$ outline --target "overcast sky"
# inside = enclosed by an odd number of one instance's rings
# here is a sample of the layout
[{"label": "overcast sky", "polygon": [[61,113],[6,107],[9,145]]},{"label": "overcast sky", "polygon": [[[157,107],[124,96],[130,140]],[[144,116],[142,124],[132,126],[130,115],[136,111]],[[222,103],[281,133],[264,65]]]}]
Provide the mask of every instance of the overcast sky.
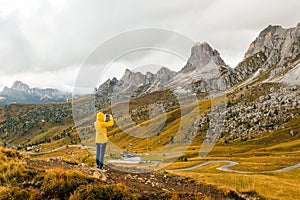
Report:
[{"label": "overcast sky", "polygon": [[[261,30],[270,24],[277,24],[287,28],[296,26],[300,19],[300,0],[294,0],[214,0],[112,0],[106,1],[94,0],[0,0],[0,90],[5,86],[10,86],[16,80],[20,80],[34,87],[51,87],[63,90],[72,91],[78,73],[83,62],[98,46],[112,37],[123,32],[146,27],[152,27],[173,30],[199,42],[206,41],[214,48],[218,50],[226,63],[233,67],[241,60],[250,43],[254,40]],[[183,67],[184,61],[176,58],[172,59],[164,53],[157,53],[149,52],[148,64],[170,65],[176,71]],[[136,59],[131,64],[130,59],[117,61],[112,64],[111,70],[106,76],[116,76],[120,78],[126,68],[140,67],[135,65],[145,65],[145,55],[140,57],[143,62]]]}]

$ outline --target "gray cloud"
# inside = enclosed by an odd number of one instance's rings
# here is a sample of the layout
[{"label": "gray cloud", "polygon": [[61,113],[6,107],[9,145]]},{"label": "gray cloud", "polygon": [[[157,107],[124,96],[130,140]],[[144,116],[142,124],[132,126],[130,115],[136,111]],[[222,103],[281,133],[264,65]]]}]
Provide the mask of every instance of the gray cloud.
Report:
[{"label": "gray cloud", "polygon": [[[189,0],[185,1],[179,0],[150,1],[130,0],[125,1],[119,0],[106,1],[92,0],[87,1],[81,0],[54,0],[50,1],[44,0],[27,0],[26,2],[15,0],[1,0],[0,5],[0,58],[1,68],[0,73],[1,77],[0,82],[1,86],[6,85],[5,81],[17,77],[19,73],[36,74],[42,74],[46,76],[57,71],[68,70],[73,67],[77,69],[88,55],[100,44],[113,36],[122,32],[145,27],[152,27],[163,28],[177,31],[190,37],[196,41],[207,41],[215,48],[219,50],[225,61],[233,66],[242,59],[244,53],[250,43],[264,27],[270,24],[279,24],[285,27],[295,26],[300,18],[299,10],[300,2],[296,0],[285,1],[279,0],[268,0],[264,1],[256,0],[241,1],[237,0],[221,0],[209,1]],[[77,77],[69,77],[64,80],[58,80],[65,84],[70,84],[70,79]],[[49,82],[44,87],[51,87],[51,82]],[[168,42],[164,37],[161,42]],[[60,75],[58,79],[64,79]]]},{"label": "gray cloud", "polygon": [[18,20],[16,15],[5,18],[0,18],[0,49],[1,53],[0,54],[1,72],[7,73],[12,72],[18,72],[26,70],[26,68],[30,66],[34,67],[34,59],[35,55],[34,50],[30,42],[22,32],[20,28]]}]

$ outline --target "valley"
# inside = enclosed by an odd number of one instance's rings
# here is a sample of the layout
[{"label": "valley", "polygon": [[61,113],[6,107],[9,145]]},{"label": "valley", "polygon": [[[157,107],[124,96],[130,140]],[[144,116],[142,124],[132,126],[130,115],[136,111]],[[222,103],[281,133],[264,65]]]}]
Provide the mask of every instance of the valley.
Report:
[{"label": "valley", "polygon": [[[71,101],[36,104],[12,104],[0,106],[0,139],[1,173],[0,198],[11,198],[6,194],[11,194],[13,198],[25,197],[40,198],[53,198],[74,199],[84,199],[94,193],[105,196],[110,191],[114,198],[141,199],[300,199],[300,163],[300,82],[299,78],[300,26],[288,29],[277,26],[267,26],[251,44],[242,61],[234,68],[229,67],[215,50],[206,42],[195,44],[191,50],[191,57],[181,71],[177,72],[162,68],[156,74],[125,71],[124,76],[119,80],[115,78],[109,79],[97,88],[94,93]],[[93,125],[97,111],[113,114],[116,122],[108,131],[109,142],[106,157],[108,172],[103,174],[95,168],[94,153],[95,130]],[[121,157],[124,152],[140,158],[140,162],[132,163],[109,163],[110,160],[130,160],[130,157]],[[61,193],[53,194],[51,190],[56,190]],[[64,184],[63,189],[58,184]]]}]

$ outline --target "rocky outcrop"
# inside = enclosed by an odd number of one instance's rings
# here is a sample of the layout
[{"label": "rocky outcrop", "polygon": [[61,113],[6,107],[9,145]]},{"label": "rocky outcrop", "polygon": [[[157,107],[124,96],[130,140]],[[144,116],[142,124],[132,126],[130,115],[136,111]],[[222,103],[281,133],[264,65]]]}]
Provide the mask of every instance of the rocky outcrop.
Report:
[{"label": "rocky outcrop", "polygon": [[[121,79],[120,81],[124,83],[125,84],[134,86],[138,86],[146,84],[149,80],[149,79],[146,78],[146,75],[145,75],[140,72],[136,72],[136,73],[131,71],[128,69],[126,69],[125,73]],[[150,81],[152,77],[150,75],[150,79]]]},{"label": "rocky outcrop", "polygon": [[178,74],[171,80],[166,84],[166,88],[169,88],[173,90],[177,93],[184,95],[194,93],[199,93],[214,92],[223,91],[232,86],[231,79],[226,79],[225,74],[231,74],[232,70],[229,66],[225,64],[218,51],[213,49],[208,43],[204,42],[202,43],[197,43],[192,47],[191,51],[191,55],[186,64]]},{"label": "rocky outcrop", "polygon": [[289,29],[285,29],[280,26],[274,26],[270,25],[262,31],[256,39],[256,40],[252,42],[249,48],[245,54],[245,59],[246,59],[256,54],[261,52],[268,58],[265,67],[268,68],[276,64],[281,65],[285,64],[288,60],[289,61],[296,59],[300,52],[300,28],[299,26]]},{"label": "rocky outcrop", "polygon": [[120,82],[114,77],[113,79],[109,79],[102,84],[98,89],[96,87],[95,92],[95,93],[102,96],[106,96],[112,93],[113,91],[113,87],[117,85]]},{"label": "rocky outcrop", "polygon": [[241,62],[237,65],[238,66],[231,71],[226,72],[228,73],[224,73],[224,78],[228,84],[229,86],[233,86],[235,84],[248,78],[262,67],[265,63],[267,59],[266,55],[264,53],[260,52],[257,53],[247,58],[246,58]]},{"label": "rocky outcrop", "polygon": [[[253,138],[261,136],[267,132],[271,132],[279,128],[280,125],[300,117],[299,112],[292,112],[300,108],[300,89],[296,86],[281,87],[280,88],[272,87],[264,92],[267,94],[260,96],[252,102],[249,102],[249,97],[245,96],[245,99],[240,99],[241,103],[228,103],[226,110],[226,119],[223,124],[222,137],[225,141],[230,142],[236,140],[240,140],[244,141]],[[204,131],[215,126],[210,121],[214,112],[210,112],[203,115],[199,121],[199,130]],[[294,136],[296,132],[292,131],[291,136]]]},{"label": "rocky outcrop", "polygon": [[115,78],[109,79],[101,85],[95,90],[96,100],[96,106],[99,108],[103,108],[111,103],[112,101],[115,102],[147,94],[157,89],[160,89],[178,73],[172,71],[165,67],[163,67],[154,74],[150,72],[146,72],[146,74],[142,74],[141,72],[134,72],[128,69],[126,69],[125,73],[119,81]]},{"label": "rocky outcrop", "polygon": [[15,81],[12,86],[11,89],[13,89],[19,91],[28,92],[29,90],[29,86],[28,85],[23,83],[20,81]]},{"label": "rocky outcrop", "polygon": [[157,71],[156,78],[161,85],[165,84],[166,83],[172,79],[177,73],[168,69],[169,68],[163,67],[161,69]]},{"label": "rocky outcrop", "polygon": [[[232,86],[242,81],[247,79],[256,72],[260,70],[260,74],[263,79],[268,79],[270,80],[276,78],[278,79],[278,76],[282,76],[286,73],[291,69],[296,66],[300,58],[300,28],[299,26],[289,29],[285,29],[280,26],[274,26],[270,25],[261,32],[257,38],[253,41],[245,54],[243,61],[238,64],[234,69],[230,70],[225,70],[222,76],[227,88]],[[293,83],[298,81],[289,80],[289,82]]]},{"label": "rocky outcrop", "polygon": [[150,84],[156,83],[162,85],[167,82],[171,79],[176,75],[176,72],[172,71],[165,67],[162,67],[162,68],[158,70],[156,74],[150,73],[152,72],[148,72],[145,74],[140,73],[142,72],[133,72],[128,69],[126,69],[125,73],[121,79],[120,78],[120,83],[125,85],[136,86],[134,87],[144,86]]},{"label": "rocky outcrop", "polygon": [[223,60],[220,56],[220,53],[216,50],[211,47],[207,42],[202,42],[204,43],[197,43],[192,47],[191,51],[191,55],[187,63],[183,68],[181,71],[181,72],[185,73],[190,72],[198,68],[202,68],[209,64],[212,60],[217,66],[226,66],[225,62]]}]

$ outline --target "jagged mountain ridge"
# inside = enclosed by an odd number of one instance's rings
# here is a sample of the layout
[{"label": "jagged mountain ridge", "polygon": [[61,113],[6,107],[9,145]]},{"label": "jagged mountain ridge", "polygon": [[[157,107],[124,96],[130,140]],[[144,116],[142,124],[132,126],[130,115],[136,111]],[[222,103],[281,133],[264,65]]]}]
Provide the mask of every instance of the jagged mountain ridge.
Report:
[{"label": "jagged mountain ridge", "polygon": [[145,85],[155,83],[153,82],[158,82],[161,84],[163,84],[167,82],[171,79],[176,75],[176,72],[172,71],[165,67],[163,67],[157,71],[158,72],[154,74],[150,72],[145,72],[147,73],[143,74],[140,72],[133,72],[128,69],[126,69],[125,73],[121,79],[119,80],[123,83],[128,85],[137,86],[137,87]]},{"label": "jagged mountain ridge", "polygon": [[[115,78],[109,79],[97,88],[96,93],[98,96],[104,98],[112,95],[112,93],[118,94],[118,92],[122,92],[122,97],[125,99],[131,97],[135,97],[143,95],[168,88],[178,92],[182,88],[190,92],[195,92],[195,82],[202,78],[207,78],[208,74],[213,74],[213,79],[218,79],[225,69],[232,70],[229,66],[225,64],[218,51],[209,46],[209,44],[205,42],[203,43],[198,43],[194,45],[191,51],[191,56],[189,59],[187,64],[178,72],[172,71],[165,67],[163,67],[154,74],[150,72],[143,74],[140,72],[133,72],[127,69],[121,79],[119,81]],[[108,102],[108,99],[102,99],[101,102]],[[211,64],[210,64],[211,60],[215,61]],[[219,85],[217,88],[221,88]],[[116,100],[122,100],[121,98]]]},{"label": "jagged mountain ridge", "polygon": [[13,103],[30,104],[38,104],[48,102],[64,102],[72,98],[72,97],[71,93],[68,93],[62,92],[56,89],[48,88],[44,89],[36,88],[30,88],[27,84],[23,83],[20,81],[15,81],[12,86],[11,88],[6,87],[0,92],[0,96],[2,97],[0,100],[0,104],[9,104]]},{"label": "jagged mountain ridge", "polygon": [[[153,92],[166,89],[170,89],[184,95],[194,93],[207,93],[213,91],[225,91],[250,79],[259,78],[263,81],[267,81],[278,80],[278,76],[284,76],[291,68],[298,73],[297,64],[299,62],[300,44],[300,23],[294,28],[285,29],[280,26],[269,26],[263,30],[251,44],[246,52],[242,61],[234,68],[227,65],[221,57],[219,52],[211,47],[207,42],[197,43],[191,48],[191,55],[186,65],[178,72],[173,72],[164,67],[155,74],[148,72],[145,75],[140,72],[133,72],[127,69],[120,81],[115,78],[108,80],[99,87],[96,93],[104,98],[101,100],[108,103],[113,91],[122,94],[120,98],[116,98],[115,101],[133,97],[141,96]],[[297,84],[297,75],[292,82]],[[114,87],[118,89],[113,90]]]},{"label": "jagged mountain ridge", "polygon": [[[121,79],[119,80],[116,78],[109,79],[97,88],[95,92],[97,97],[96,100],[96,104],[101,104],[104,106],[111,104],[111,96],[113,95],[115,99],[113,100],[116,101],[123,100],[132,97],[136,97],[141,95],[146,94],[155,89],[159,89],[170,80],[178,73],[173,71],[172,71],[165,67],[163,67],[154,74],[150,72],[143,74],[140,72],[133,72],[127,69]],[[121,93],[121,95],[116,95]]]},{"label": "jagged mountain ridge", "polygon": [[[249,79],[258,78],[260,77],[260,81],[283,82],[296,84],[300,82],[299,75],[296,76],[289,74],[289,78],[283,76],[290,71],[299,72],[299,65],[298,67],[300,50],[300,22],[296,27],[285,29],[280,26],[275,25],[275,26],[270,25],[262,31],[254,41],[250,45],[244,56],[244,59],[234,68],[227,67],[223,61],[218,62],[213,59],[215,63],[220,65],[219,66],[221,77],[226,89],[228,89],[237,84]],[[207,90],[207,81],[203,85],[203,80],[199,80],[196,85],[200,86],[199,92],[203,92]]]}]

